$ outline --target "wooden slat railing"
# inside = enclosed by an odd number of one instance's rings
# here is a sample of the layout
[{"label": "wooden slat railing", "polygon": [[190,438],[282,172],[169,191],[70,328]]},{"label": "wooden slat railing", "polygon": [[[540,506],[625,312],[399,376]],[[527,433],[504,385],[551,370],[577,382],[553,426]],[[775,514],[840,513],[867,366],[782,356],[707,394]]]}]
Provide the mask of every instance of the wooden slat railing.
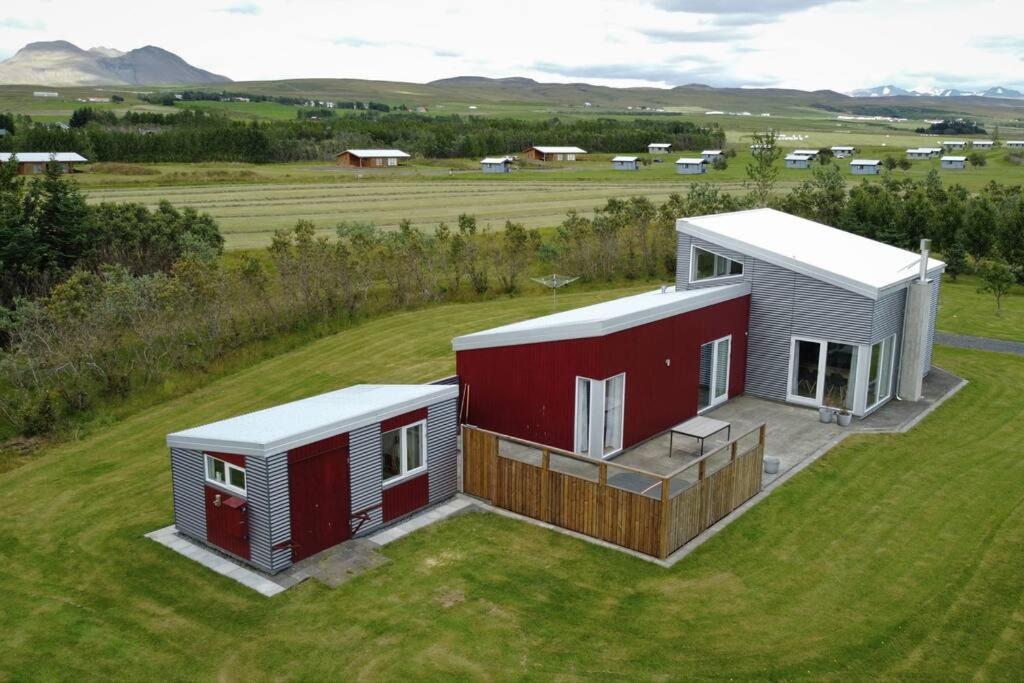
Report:
[{"label": "wooden slat railing", "polygon": [[[666,557],[760,491],[764,448],[765,428],[763,424],[712,452],[691,462],[666,475],[649,472],[642,469],[600,460],[470,426],[463,426],[463,491],[505,509],[657,557]],[[608,484],[608,468],[641,475],[652,480],[652,486],[643,494]],[[585,464],[597,471],[597,481],[550,467],[552,455]],[[540,451],[540,465],[499,453],[499,439]],[[696,476],[690,486],[671,496],[671,481],[695,468]],[[722,458],[728,448],[728,462],[712,473],[707,475],[707,463],[717,457]],[[757,432],[757,444],[740,452],[738,444]]]}]

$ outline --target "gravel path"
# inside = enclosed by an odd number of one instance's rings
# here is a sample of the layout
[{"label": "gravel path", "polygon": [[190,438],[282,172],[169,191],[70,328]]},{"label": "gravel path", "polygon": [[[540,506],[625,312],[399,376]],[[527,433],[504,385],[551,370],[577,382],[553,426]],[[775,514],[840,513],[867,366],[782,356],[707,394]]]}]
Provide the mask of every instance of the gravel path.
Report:
[{"label": "gravel path", "polygon": [[1024,342],[1010,341],[987,338],[953,334],[944,332],[936,331],[935,338],[936,343],[956,347],[1008,353],[1019,355],[1024,355]]}]

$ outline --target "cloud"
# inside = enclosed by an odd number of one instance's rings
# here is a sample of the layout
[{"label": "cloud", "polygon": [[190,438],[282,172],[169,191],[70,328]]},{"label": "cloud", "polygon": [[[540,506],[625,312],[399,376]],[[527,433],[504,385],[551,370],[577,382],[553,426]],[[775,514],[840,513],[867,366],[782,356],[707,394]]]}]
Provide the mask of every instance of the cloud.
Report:
[{"label": "cloud", "polygon": [[7,18],[0,18],[0,28],[31,31],[41,31],[46,29],[45,25],[42,21],[36,20],[30,22],[16,18],[9,17]]},{"label": "cloud", "polygon": [[975,45],[984,49],[1007,51],[1011,51],[1024,50],[1024,37],[1017,35],[994,35],[981,38],[975,41]]},{"label": "cloud", "polygon": [[717,30],[713,28],[705,30],[642,29],[637,32],[655,42],[690,43],[707,43],[730,42],[744,37],[744,32],[734,29]]},{"label": "cloud", "polygon": [[448,50],[440,49],[432,50],[432,54],[436,57],[443,58],[457,58],[461,56],[461,54],[457,52]]},{"label": "cloud", "polygon": [[563,65],[549,62],[536,62],[529,67],[540,72],[571,78],[619,80],[635,80],[662,83],[673,86],[694,83],[704,83],[722,87],[767,84],[757,79],[737,79],[730,76],[713,60],[699,55],[689,55],[670,60],[678,65],[664,64],[648,64]]},{"label": "cloud", "polygon": [[755,15],[786,14],[809,9],[813,7],[848,1],[852,0],[656,0],[655,4],[659,7],[668,11],[709,14],[740,14]]},{"label": "cloud", "polygon": [[230,5],[220,10],[219,11],[231,14],[253,16],[261,14],[261,8],[254,3],[237,3],[239,4]]},{"label": "cloud", "polygon": [[377,42],[361,38],[345,36],[333,39],[331,42],[336,45],[350,47],[366,47],[378,44]]}]

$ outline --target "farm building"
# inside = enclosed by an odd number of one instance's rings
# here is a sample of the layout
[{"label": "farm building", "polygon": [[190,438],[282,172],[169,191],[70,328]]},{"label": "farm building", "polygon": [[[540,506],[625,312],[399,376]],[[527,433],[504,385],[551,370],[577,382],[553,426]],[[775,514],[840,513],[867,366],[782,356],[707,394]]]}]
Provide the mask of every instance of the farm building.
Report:
[{"label": "farm building", "polygon": [[419,509],[452,496],[457,489],[457,386],[438,385],[358,385],[168,435],[175,521],[178,532],[230,554],[266,572],[277,573],[297,561],[350,538],[363,535]]},{"label": "farm building", "polygon": [[652,143],[648,145],[648,153],[653,154],[664,154],[669,152],[671,148],[671,143]]},{"label": "farm building", "polygon": [[707,172],[705,159],[701,158],[680,158],[675,162],[676,172],[679,174],[702,174]]},{"label": "farm building", "polygon": [[805,156],[809,157],[813,159],[817,157],[820,151],[813,149],[797,149],[792,152],[792,154]]},{"label": "farm building", "polygon": [[964,156],[948,156],[941,156],[941,168],[948,169],[965,169],[967,158]]},{"label": "farm building", "polygon": [[882,166],[880,160],[875,160],[855,159],[850,162],[851,173],[857,175],[873,175],[881,173]]},{"label": "farm building", "polygon": [[926,160],[931,158],[932,154],[931,150],[926,148],[912,148],[906,150],[906,158],[913,160]]},{"label": "farm building", "polygon": [[701,156],[704,161],[708,163],[712,163],[717,160],[724,157],[722,150],[705,150],[701,152]]},{"label": "farm building", "polygon": [[485,173],[509,173],[513,162],[512,157],[489,157],[481,160],[481,170]]},{"label": "farm building", "polygon": [[991,140],[973,140],[972,143],[972,148],[980,150],[988,150],[994,148],[994,142]]},{"label": "farm building", "polygon": [[851,155],[855,153],[855,147],[851,146],[832,146],[830,149],[832,153],[835,158],[844,158]]},{"label": "farm building", "polygon": [[801,169],[807,169],[811,167],[812,157],[803,154],[791,153],[784,158],[786,168]]},{"label": "farm building", "polygon": [[639,157],[635,156],[617,156],[612,159],[612,167],[616,170],[638,170],[640,166],[639,161]]},{"label": "farm building", "polygon": [[922,381],[930,369],[942,262],[917,254],[771,209],[759,209],[677,220],[677,286],[460,336],[453,340],[458,374],[466,400],[465,422],[484,429],[597,458],[609,458],[741,393],[808,407],[830,406],[866,416],[897,395],[908,401],[920,400]]},{"label": "farm building", "polygon": [[538,161],[576,161],[578,156],[588,153],[579,147],[571,146],[531,146],[525,152],[526,156],[531,159]]},{"label": "farm building", "polygon": [[960,150],[965,149],[967,145],[967,141],[963,140],[948,140],[942,142],[942,148],[948,150]]},{"label": "farm building", "polygon": [[1006,142],[1006,147],[1012,149],[1024,149],[1024,140],[1012,140]]},{"label": "farm building", "polygon": [[[40,174],[44,172],[48,163],[52,161],[57,163],[65,173],[72,173],[76,164],[85,163],[89,160],[74,152],[19,152],[13,154],[17,162],[18,174],[23,175],[31,175]],[[0,163],[8,163],[12,157],[12,153],[0,153]]]},{"label": "farm building", "polygon": [[409,159],[410,155],[400,150],[392,149],[350,149],[337,154],[337,165],[350,167],[365,168],[394,167],[399,165],[402,160]]}]

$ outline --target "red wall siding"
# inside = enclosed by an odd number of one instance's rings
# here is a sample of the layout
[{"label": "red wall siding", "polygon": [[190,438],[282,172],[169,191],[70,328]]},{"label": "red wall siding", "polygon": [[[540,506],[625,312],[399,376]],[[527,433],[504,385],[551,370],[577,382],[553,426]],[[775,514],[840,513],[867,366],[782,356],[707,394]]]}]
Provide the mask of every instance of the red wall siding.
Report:
[{"label": "red wall siding", "polygon": [[213,457],[243,468],[246,467],[245,456],[218,452],[206,451],[207,454]]},{"label": "red wall siding", "polygon": [[626,393],[624,443],[627,447],[652,436],[697,413],[699,349],[703,343],[732,334],[729,397],[736,396],[744,392],[749,295],[602,337],[462,351],[457,352],[457,373],[468,396],[466,423],[564,449],[572,449],[576,376],[603,379],[626,372]]},{"label": "red wall siding", "polygon": [[[206,484],[205,489],[205,504],[207,535],[208,542],[246,560],[250,559],[250,551],[247,514],[247,504],[240,507],[233,507],[223,503],[230,498],[243,499]],[[216,505],[216,496],[220,496],[221,505]]]},{"label": "red wall siding", "polygon": [[382,421],[380,424],[380,429],[382,433],[395,429],[399,427],[427,419],[428,411],[425,407]]},{"label": "red wall siding", "polygon": [[416,477],[383,489],[382,513],[384,522],[390,521],[427,505],[429,501],[429,485],[428,474],[425,473]]},{"label": "red wall siding", "polygon": [[293,561],[297,561],[346,540],[351,536],[348,434],[342,434],[294,449],[289,452],[289,491]]}]

